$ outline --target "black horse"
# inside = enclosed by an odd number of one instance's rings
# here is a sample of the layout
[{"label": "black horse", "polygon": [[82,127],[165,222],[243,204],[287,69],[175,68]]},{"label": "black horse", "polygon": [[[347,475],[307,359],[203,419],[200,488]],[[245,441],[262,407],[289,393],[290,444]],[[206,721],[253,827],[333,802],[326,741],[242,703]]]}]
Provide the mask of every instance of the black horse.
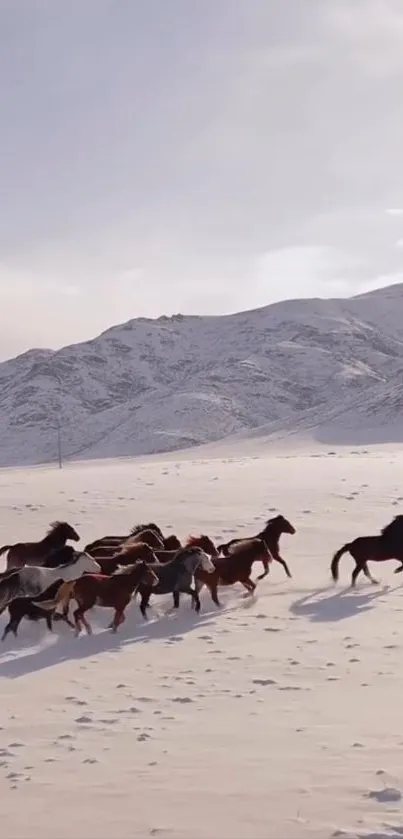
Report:
[{"label": "black horse", "polygon": [[344,545],[335,553],[331,563],[331,570],[332,578],[336,582],[339,576],[339,562],[344,553],[349,552],[357,565],[352,573],[351,586],[355,586],[358,575],[362,571],[373,584],[379,583],[370,573],[367,565],[368,561],[381,562],[394,559],[401,563],[394,573],[401,573],[403,569],[403,515],[397,515],[378,535],[358,537],[351,542]]},{"label": "black horse", "polygon": [[35,603],[31,598],[21,597],[14,600],[7,606],[10,619],[4,630],[1,642],[5,640],[10,631],[17,637],[20,623],[23,617],[33,621],[45,620],[50,632],[53,628],[52,620],[63,620],[74,629],[74,625],[69,619],[67,615],[56,613],[54,615],[54,610],[44,609],[37,605],[42,600],[46,600],[55,597],[63,581],[57,579],[46,591],[36,598]]}]

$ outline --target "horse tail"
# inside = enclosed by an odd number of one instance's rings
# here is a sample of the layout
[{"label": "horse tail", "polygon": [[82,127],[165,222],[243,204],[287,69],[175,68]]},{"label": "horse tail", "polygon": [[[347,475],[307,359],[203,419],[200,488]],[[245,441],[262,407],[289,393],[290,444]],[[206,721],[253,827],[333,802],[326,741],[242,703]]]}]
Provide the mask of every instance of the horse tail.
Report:
[{"label": "horse tail", "polygon": [[73,592],[74,587],[76,580],[68,581],[62,583],[56,594],[56,595],[53,599],[45,600],[31,600],[35,605],[50,611],[56,608],[60,603],[64,603],[69,600]]},{"label": "horse tail", "polygon": [[351,543],[347,543],[337,551],[334,556],[331,563],[331,572],[333,580],[337,582],[339,576],[338,569],[340,560],[344,553],[349,552]]},{"label": "horse tail", "polygon": [[16,598],[20,593],[21,589],[19,575],[19,571],[17,570],[0,581],[0,614],[3,612],[10,602]]},{"label": "horse tail", "polygon": [[0,555],[1,555],[6,552],[10,550],[13,546],[11,545],[5,545],[0,548]]}]

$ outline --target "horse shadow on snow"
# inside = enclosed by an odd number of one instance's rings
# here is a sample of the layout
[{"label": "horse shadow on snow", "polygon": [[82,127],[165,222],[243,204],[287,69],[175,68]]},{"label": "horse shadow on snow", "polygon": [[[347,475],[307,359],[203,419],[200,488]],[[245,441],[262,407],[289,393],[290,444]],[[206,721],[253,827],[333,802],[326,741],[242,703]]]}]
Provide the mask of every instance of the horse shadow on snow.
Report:
[{"label": "horse shadow on snow", "polygon": [[376,603],[381,597],[394,590],[388,584],[376,588],[372,586],[360,591],[349,588],[336,591],[327,587],[319,589],[296,600],[290,605],[290,611],[294,616],[307,618],[314,622],[338,622],[361,614],[372,609]]},{"label": "horse shadow on snow", "polygon": [[[41,644],[46,639],[51,639],[47,645],[32,652],[28,649],[24,656],[24,650],[27,646],[27,638],[22,637],[29,621],[22,622],[20,629],[21,634],[14,646],[0,651],[0,677],[14,679],[55,666],[59,664],[95,656],[103,652],[116,652],[134,644],[163,640],[173,645],[181,641],[184,635],[196,630],[200,630],[216,622],[218,610],[214,606],[215,612],[211,609],[197,615],[185,601],[176,614],[168,615],[163,613],[156,617],[151,617],[152,611],[148,623],[140,615],[135,613],[135,603],[127,614],[126,621],[115,634],[105,627],[105,610],[95,610],[91,619],[94,635],[88,636],[83,632],[77,639],[64,624],[55,624],[53,634],[48,633],[42,623],[33,628],[37,631],[37,640],[29,639],[31,643]],[[15,657],[2,660],[11,654]]]}]

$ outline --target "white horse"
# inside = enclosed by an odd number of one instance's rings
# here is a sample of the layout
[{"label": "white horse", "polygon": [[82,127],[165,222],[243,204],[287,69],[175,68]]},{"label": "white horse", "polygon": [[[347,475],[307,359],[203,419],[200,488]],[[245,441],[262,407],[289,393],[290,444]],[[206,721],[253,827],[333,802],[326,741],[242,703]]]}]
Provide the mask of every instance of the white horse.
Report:
[{"label": "white horse", "polygon": [[73,561],[55,568],[48,568],[40,566],[25,566],[19,569],[6,572],[0,578],[0,615],[10,602],[19,597],[36,598],[46,591],[50,586],[58,580],[63,581],[70,581],[78,579],[85,573],[101,573],[101,567],[97,561],[84,552],[74,552]]}]

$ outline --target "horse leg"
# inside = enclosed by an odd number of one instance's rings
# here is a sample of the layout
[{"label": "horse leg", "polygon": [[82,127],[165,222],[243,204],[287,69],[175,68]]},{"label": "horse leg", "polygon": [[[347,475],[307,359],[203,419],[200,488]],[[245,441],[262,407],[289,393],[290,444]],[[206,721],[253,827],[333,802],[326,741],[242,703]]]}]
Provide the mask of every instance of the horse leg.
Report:
[{"label": "horse leg", "polygon": [[192,588],[190,585],[189,588],[186,588],[182,589],[183,592],[188,594],[191,596],[192,600],[192,608],[194,607],[197,613],[201,612],[200,611],[201,605],[199,596],[197,590]]},{"label": "horse leg", "polygon": [[5,627],[1,641],[4,642],[9,632],[13,632],[15,637],[17,637],[17,632],[19,624],[20,624],[21,618],[15,618],[15,617],[10,619],[9,623]]},{"label": "horse leg", "polygon": [[115,614],[113,619],[111,623],[108,628],[115,632],[116,632],[118,628],[125,620],[125,610],[129,604],[131,599],[131,594],[129,597],[125,597],[121,599],[118,605],[115,605]]},{"label": "horse leg", "polygon": [[83,624],[86,630],[88,635],[92,635],[92,628],[91,626],[85,617],[84,612],[88,610],[88,608],[92,608],[87,606],[84,609],[83,605],[81,608],[80,617]]},{"label": "horse leg", "polygon": [[214,580],[210,581],[210,579],[206,584],[210,592],[213,601],[217,607],[221,608],[222,605],[218,598],[218,580]]},{"label": "horse leg", "polygon": [[65,601],[61,614],[62,618],[70,625],[72,625],[69,620],[69,612],[70,598],[69,598]]},{"label": "horse leg", "polygon": [[68,606],[67,609],[67,614],[66,614],[64,609],[62,613],[62,614],[59,615],[59,619],[60,619],[67,623],[68,626],[74,629],[74,625],[68,616]]},{"label": "horse leg", "polygon": [[119,607],[120,608],[116,608],[114,618],[109,628],[111,628],[113,632],[116,632],[118,628],[125,620],[124,607],[123,608]]},{"label": "horse leg", "polygon": [[73,613],[76,629],[75,633],[76,637],[80,634],[83,625],[84,626],[88,634],[92,634],[92,629],[90,625],[83,614],[95,604],[95,597],[94,601],[90,603],[78,603],[78,607]]},{"label": "horse leg", "polygon": [[45,621],[46,619],[46,622],[48,630],[52,632],[53,631],[52,620],[52,616],[50,612],[51,611],[47,611]]},{"label": "horse leg", "polygon": [[81,606],[78,606],[76,610],[74,610],[73,615],[74,620],[75,624],[75,635],[77,638],[80,633],[82,627],[81,614]]},{"label": "horse leg", "polygon": [[353,589],[356,585],[356,581],[360,571],[364,570],[365,566],[365,560],[364,562],[360,562],[356,560],[356,566],[352,573],[351,586]]},{"label": "horse leg", "polygon": [[140,610],[144,619],[148,621],[148,615],[147,617],[146,609],[148,608],[149,604],[150,593],[148,592],[142,592],[141,595]]},{"label": "horse leg", "polygon": [[366,577],[370,580],[372,584],[379,584],[379,581],[372,576],[368,568],[368,566],[366,562],[365,562],[362,570],[363,570]]},{"label": "horse leg", "polygon": [[288,578],[292,578],[292,575],[286,562],[277,551],[272,552],[272,554],[274,560],[281,564]]},{"label": "horse leg", "polygon": [[270,564],[269,566],[270,561],[262,558],[261,560],[264,567],[264,572],[261,574],[257,576],[256,580],[259,581],[265,578],[269,573],[270,569]]},{"label": "horse leg", "polygon": [[[204,586],[205,584],[205,582],[204,581],[197,578],[195,580],[195,589],[197,593],[198,595]],[[402,567],[403,569],[403,564]]]},{"label": "horse leg", "polygon": [[[253,595],[256,588],[256,583],[255,583],[249,578],[244,579],[246,580],[239,580],[242,584],[247,590],[248,594],[252,596]],[[244,595],[247,596],[249,595]]]}]

